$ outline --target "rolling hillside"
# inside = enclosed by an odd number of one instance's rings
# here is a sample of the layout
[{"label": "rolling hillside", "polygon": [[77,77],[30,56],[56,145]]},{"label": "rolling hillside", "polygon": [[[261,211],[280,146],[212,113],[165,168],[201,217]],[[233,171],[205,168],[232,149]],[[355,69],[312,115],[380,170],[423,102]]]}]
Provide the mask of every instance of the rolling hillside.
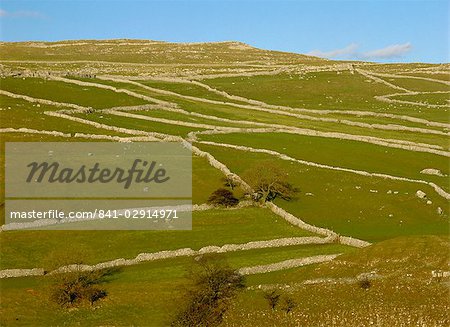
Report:
[{"label": "rolling hillside", "polygon": [[[80,40],[76,41],[0,43],[0,129],[2,153],[6,142],[190,142],[193,150],[193,231],[58,231],[10,230],[4,224],[0,233],[1,252],[0,257],[1,325],[83,326],[168,325],[186,281],[185,272],[199,254],[216,253],[247,277],[247,285],[225,317],[224,326],[271,326],[275,325],[362,326],[373,324],[383,326],[443,326],[450,323],[448,293],[450,134],[450,64],[383,64],[326,60],[305,55],[263,50],[238,42],[176,44],[157,41],[124,40]],[[67,264],[83,262],[90,269],[101,267],[118,267],[122,270],[107,283],[108,296],[96,305],[67,311],[50,302],[47,295],[50,283],[48,258],[59,253],[70,253],[81,252],[81,260],[69,258]],[[290,202],[277,197],[273,202],[254,203],[243,196],[252,188],[252,171],[265,164],[280,167],[300,191]],[[222,187],[225,176],[232,176],[239,184],[233,191],[241,203],[235,208],[217,208],[206,204],[211,193]],[[275,290],[295,300],[296,306],[291,313],[269,310],[262,291]],[[370,286],[364,290],[359,282],[368,279]],[[3,181],[0,199],[4,207]],[[445,276],[436,278],[436,270]]]}]

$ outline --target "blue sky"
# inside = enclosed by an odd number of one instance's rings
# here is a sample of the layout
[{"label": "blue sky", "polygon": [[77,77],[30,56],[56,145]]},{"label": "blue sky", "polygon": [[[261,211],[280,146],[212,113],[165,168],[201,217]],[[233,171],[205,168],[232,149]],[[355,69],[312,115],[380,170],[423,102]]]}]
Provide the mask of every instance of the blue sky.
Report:
[{"label": "blue sky", "polygon": [[435,0],[420,1],[416,0],[402,1],[361,0],[357,1],[244,1],[198,1],[194,0],[176,1],[117,1],[106,0],[88,1],[41,1],[1,0],[0,5],[0,39],[4,41],[87,39],[102,39],[119,38],[148,39],[178,42],[198,42],[232,40],[241,41],[260,48],[312,54],[336,59],[358,59],[387,62],[449,62],[449,1]]}]

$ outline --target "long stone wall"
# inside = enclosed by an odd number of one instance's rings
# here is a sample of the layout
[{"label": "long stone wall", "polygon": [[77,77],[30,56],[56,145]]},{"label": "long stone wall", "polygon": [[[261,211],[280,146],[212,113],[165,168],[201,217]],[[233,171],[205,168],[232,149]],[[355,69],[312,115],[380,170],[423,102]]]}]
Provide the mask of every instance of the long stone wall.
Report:
[{"label": "long stone wall", "polygon": [[85,111],[90,110],[90,108],[70,103],[64,103],[43,99],[35,98],[28,96],[14,93],[6,91],[0,89],[0,94],[3,95],[14,98],[18,99],[22,99],[29,102],[43,104],[48,105],[65,108],[72,108],[78,110]]},{"label": "long stone wall", "polygon": [[2,128],[1,130],[0,128],[0,133],[15,133],[36,134],[42,134],[54,136],[59,137],[63,137],[67,138],[71,137],[71,135],[66,133],[63,133],[58,131],[54,131],[38,130],[26,128]]},{"label": "long stone wall", "polygon": [[407,178],[378,173],[372,173],[364,171],[332,166],[297,159],[275,151],[266,149],[260,149],[243,146],[205,141],[201,141],[197,143],[217,146],[236,149],[238,150],[257,153],[263,153],[275,156],[283,160],[291,161],[299,163],[305,165],[325,169],[335,170],[350,173],[356,174],[368,177],[375,177],[379,178],[395,180],[399,181],[416,183],[428,185],[434,188],[438,194],[446,199],[450,199],[450,195],[446,192],[440,187],[434,183],[426,181]]},{"label": "long stone wall", "polygon": [[[201,98],[179,94],[174,92],[150,87],[141,83],[133,81],[120,79],[112,77],[99,77],[102,79],[110,80],[119,82],[128,83],[159,93],[178,97],[191,100],[215,104],[226,105],[241,108],[272,113],[279,115],[285,115],[307,120],[316,121],[337,123],[346,125],[366,128],[388,130],[404,130],[421,133],[436,133],[440,134],[444,132],[434,130],[390,124],[370,124],[361,122],[357,122],[344,119],[328,118],[316,117],[298,113],[299,109],[297,108],[269,105],[259,101],[239,97],[228,95],[234,100],[244,101],[242,100],[245,99],[248,104],[240,104],[214,100]],[[311,112],[311,110],[305,110]]]},{"label": "long stone wall", "polygon": [[[313,237],[295,237],[291,238],[287,238],[259,241],[253,241],[241,244],[226,244],[222,246],[206,246],[196,251],[190,248],[185,248],[174,250],[169,250],[150,253],[140,253],[133,259],[128,259],[122,258],[100,263],[95,265],[70,265],[58,268],[48,274],[52,274],[73,271],[89,271],[108,268],[133,265],[145,262],[179,257],[200,255],[210,253],[220,253],[240,251],[278,247],[283,247],[287,246],[311,244],[327,244],[333,241],[329,238]],[[35,268],[31,269],[6,269],[0,271],[0,278],[20,277],[44,275],[46,273],[43,268]]]},{"label": "long stone wall", "polygon": [[251,267],[247,267],[239,269],[238,272],[242,275],[246,275],[266,273],[276,271],[287,269],[295,268],[307,265],[321,263],[325,262],[330,261],[336,258],[340,254],[333,254],[329,255],[322,255],[303,258],[296,259],[292,259],[270,264],[264,265],[260,265]]}]

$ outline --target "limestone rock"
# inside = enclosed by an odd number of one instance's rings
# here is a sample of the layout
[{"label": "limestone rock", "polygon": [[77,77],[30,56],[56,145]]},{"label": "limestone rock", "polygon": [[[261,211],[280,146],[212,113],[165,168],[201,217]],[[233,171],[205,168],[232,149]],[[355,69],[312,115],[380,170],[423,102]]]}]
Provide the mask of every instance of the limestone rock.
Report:
[{"label": "limestone rock", "polygon": [[440,170],[432,168],[426,168],[428,169],[423,169],[423,170],[419,172],[423,174],[424,174],[440,176],[445,176]]},{"label": "limestone rock", "polygon": [[427,197],[426,193],[420,190],[419,189],[416,193],[416,196],[421,199],[425,199]]}]

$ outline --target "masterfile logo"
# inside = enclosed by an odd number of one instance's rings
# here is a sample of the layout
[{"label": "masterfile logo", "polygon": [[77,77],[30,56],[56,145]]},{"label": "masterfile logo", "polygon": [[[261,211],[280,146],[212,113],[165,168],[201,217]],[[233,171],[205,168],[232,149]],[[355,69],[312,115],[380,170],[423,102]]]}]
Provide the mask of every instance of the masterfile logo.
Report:
[{"label": "masterfile logo", "polygon": [[28,143],[6,143],[6,162],[5,167],[6,193],[5,214],[6,224],[3,229],[191,229],[192,165],[192,155],[189,143],[162,142],[122,143],[96,142],[70,142]]},{"label": "masterfile logo", "polygon": [[50,142],[38,143],[22,142],[22,143],[6,143],[6,196],[11,198],[36,197],[61,197],[78,198],[82,197],[103,198],[107,197],[126,198],[190,198],[192,194],[192,155],[189,143],[163,142],[114,143],[104,142]]},{"label": "masterfile logo", "polygon": [[135,159],[131,167],[127,170],[117,166],[113,169],[105,168],[101,168],[101,164],[97,162],[90,168],[83,164],[80,168],[64,167],[57,162],[50,163],[45,161],[40,163],[34,161],[26,166],[30,168],[30,172],[26,180],[27,184],[33,181],[40,183],[45,179],[49,183],[63,183],[67,184],[74,183],[108,183],[115,182],[123,184],[124,189],[128,189],[133,182],[138,183],[149,183],[153,182],[158,184],[163,183],[169,180],[166,169],[162,168],[155,168],[157,161],[148,162],[147,160]]}]

